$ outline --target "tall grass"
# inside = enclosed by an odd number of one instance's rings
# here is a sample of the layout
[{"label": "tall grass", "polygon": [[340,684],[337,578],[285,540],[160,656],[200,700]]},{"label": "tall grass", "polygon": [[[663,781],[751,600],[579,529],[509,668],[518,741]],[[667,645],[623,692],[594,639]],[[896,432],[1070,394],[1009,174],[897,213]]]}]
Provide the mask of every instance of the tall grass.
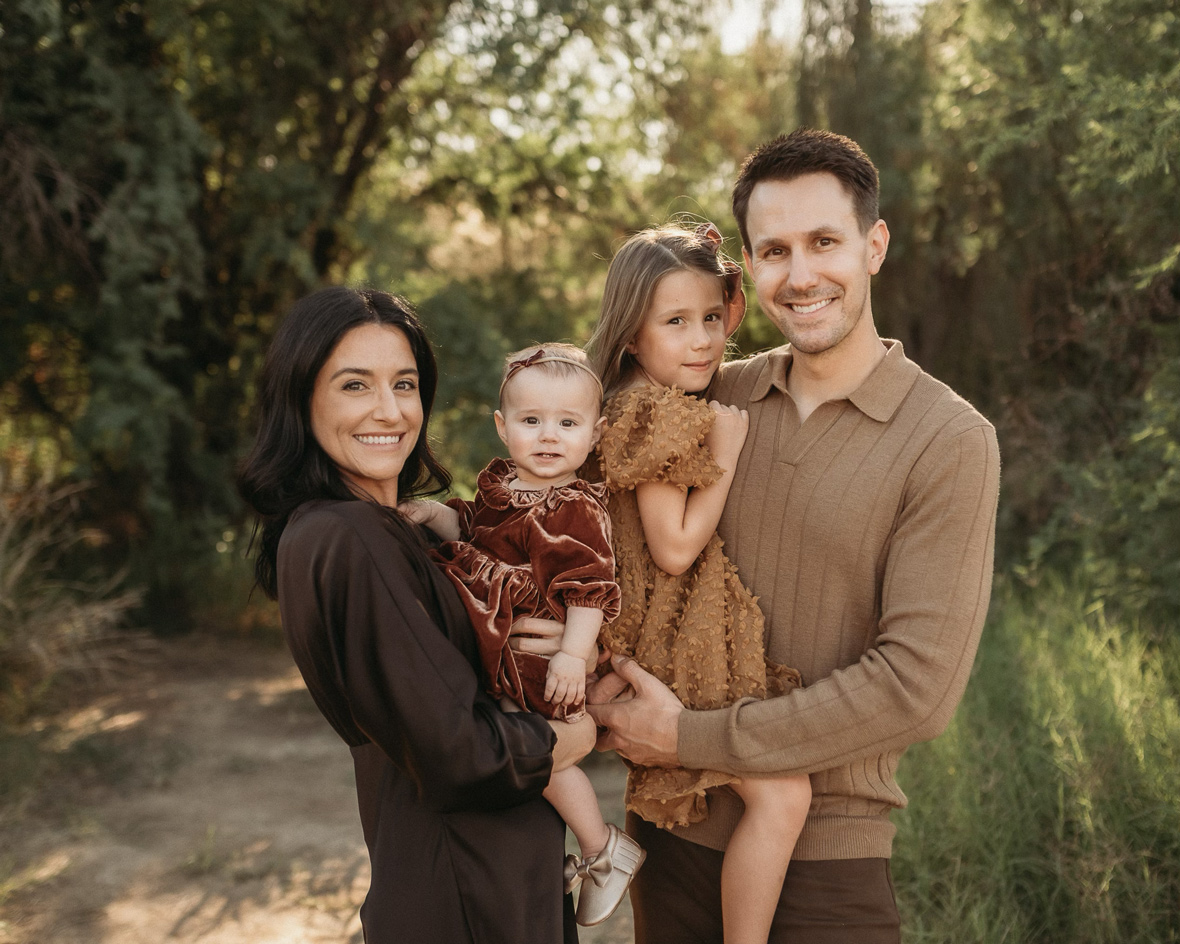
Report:
[{"label": "tall grass", "polygon": [[134,637],[118,632],[128,610],[138,603],[139,593],[120,588],[121,578],[63,578],[61,561],[70,548],[89,537],[75,525],[78,486],[55,484],[44,480],[18,481],[0,460],[0,721],[20,716],[33,707],[55,678],[102,669],[125,653]]},{"label": "tall grass", "polygon": [[899,776],[912,804],[895,819],[900,830],[892,864],[909,944],[1024,944],[1157,944],[1180,941],[1180,714],[1172,662],[1133,627],[1110,625],[1099,609],[1084,610],[1084,595],[1065,586],[1044,584],[1032,600],[1019,600],[1000,584],[967,695],[949,729],[935,741],[914,747],[904,760]]}]

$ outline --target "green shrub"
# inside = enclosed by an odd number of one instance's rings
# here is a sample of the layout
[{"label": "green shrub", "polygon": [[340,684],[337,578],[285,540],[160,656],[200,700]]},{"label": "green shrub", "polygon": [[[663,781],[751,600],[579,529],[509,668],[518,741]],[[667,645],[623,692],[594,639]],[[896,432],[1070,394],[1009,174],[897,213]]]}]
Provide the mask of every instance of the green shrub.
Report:
[{"label": "green shrub", "polygon": [[1175,678],[1169,678],[1165,656],[1146,642],[1146,633],[1106,622],[1100,607],[1085,609],[1083,592],[1046,580],[1031,600],[1018,600],[1001,583],[965,700],[946,733],[931,743],[915,746],[899,771],[912,805],[896,817],[899,833],[893,866],[909,942],[1031,942],[1083,944],[1155,944],[1180,941],[1180,787],[1180,725]]}]

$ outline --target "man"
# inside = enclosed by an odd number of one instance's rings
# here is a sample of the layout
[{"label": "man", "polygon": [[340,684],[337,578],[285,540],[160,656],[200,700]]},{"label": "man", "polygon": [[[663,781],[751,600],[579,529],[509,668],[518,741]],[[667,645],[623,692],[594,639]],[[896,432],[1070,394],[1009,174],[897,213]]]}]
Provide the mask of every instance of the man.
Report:
[{"label": "man", "polygon": [[[770,941],[812,944],[897,944],[900,925],[888,865],[893,834],[889,813],[907,802],[893,775],[907,746],[941,733],[964,691],[990,596],[999,458],[993,427],[967,403],[906,358],[900,343],[879,338],[871,309],[870,280],[884,262],[890,233],[878,214],[878,177],[874,165],[853,141],[831,133],[800,129],[758,148],[743,165],[732,196],[746,264],[763,310],[790,342],[779,349],[723,366],[713,392],[717,400],[749,410],[750,429],[719,529],[728,553],[765,612],[767,655],[802,672],[805,686],[784,696],[711,711],[687,711],[668,689],[629,660],[617,660],[617,673],[601,682],[593,700],[606,703],[629,682],[634,698],[590,707],[604,733],[598,745],[642,764],[718,769],[740,775],[809,773],[815,797],[785,880]],[[631,816],[627,826],[649,853],[632,891],[638,944],[721,944],[720,863],[741,806],[732,790],[711,792],[707,821],[667,832]]]}]

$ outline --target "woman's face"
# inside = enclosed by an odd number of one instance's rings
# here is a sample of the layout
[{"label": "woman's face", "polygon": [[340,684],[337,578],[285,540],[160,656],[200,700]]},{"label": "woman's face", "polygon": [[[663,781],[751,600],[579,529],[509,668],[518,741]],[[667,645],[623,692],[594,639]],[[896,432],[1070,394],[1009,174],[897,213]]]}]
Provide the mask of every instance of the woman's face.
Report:
[{"label": "woman's face", "polygon": [[397,479],[420,434],[423,418],[417,365],[410,345],[400,328],[369,323],[352,329],[338,342],[317,375],[310,403],[311,433],[348,482],[388,506],[397,506]]}]

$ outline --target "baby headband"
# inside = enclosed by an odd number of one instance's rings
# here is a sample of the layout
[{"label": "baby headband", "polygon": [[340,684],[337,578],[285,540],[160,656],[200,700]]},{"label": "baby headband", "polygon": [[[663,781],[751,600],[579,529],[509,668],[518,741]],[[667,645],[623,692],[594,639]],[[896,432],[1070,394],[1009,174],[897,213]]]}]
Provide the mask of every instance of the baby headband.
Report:
[{"label": "baby headband", "polygon": [[[746,309],[746,300],[742,284],[743,273],[741,266],[732,260],[720,258],[719,261],[723,270],[723,276],[729,288],[725,328],[727,337],[735,332],[743,319]],[[723,237],[718,227],[713,222],[704,222],[696,227],[694,234],[713,255],[718,257],[723,241]]]},{"label": "baby headband", "polygon": [[602,396],[602,386],[601,381],[596,372],[587,365],[579,361],[556,354],[548,354],[542,347],[529,356],[512,361],[508,364],[505,376],[500,386],[499,399],[502,403],[503,389],[512,378],[523,369],[543,363],[558,362],[572,366],[585,372],[593,378],[600,391],[600,400]]}]

